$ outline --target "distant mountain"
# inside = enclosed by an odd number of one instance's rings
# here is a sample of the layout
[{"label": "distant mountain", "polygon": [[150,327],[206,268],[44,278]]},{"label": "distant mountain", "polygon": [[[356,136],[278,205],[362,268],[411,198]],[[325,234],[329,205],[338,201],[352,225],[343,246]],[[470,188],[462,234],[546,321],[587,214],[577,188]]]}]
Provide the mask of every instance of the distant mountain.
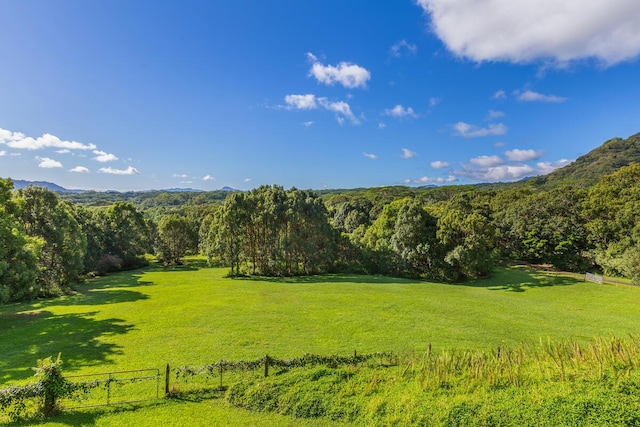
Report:
[{"label": "distant mountain", "polygon": [[625,139],[619,138],[614,138],[605,142],[599,147],[580,157],[570,164],[559,169],[545,176],[530,178],[525,181],[532,184],[550,188],[566,185],[573,185],[579,187],[587,187],[596,183],[604,176],[608,175],[623,167],[633,163],[640,163],[640,132]]},{"label": "distant mountain", "polygon": [[204,190],[195,189],[191,188],[168,188],[170,189],[160,190],[158,191],[173,192],[203,192]]},{"label": "distant mountain", "polygon": [[231,192],[237,192],[242,191],[226,186],[225,186],[221,188],[220,191]]},{"label": "distant mountain", "polygon": [[25,188],[29,186],[36,186],[43,187],[52,191],[62,193],[82,193],[86,190],[70,190],[53,183],[45,181],[33,181],[17,180],[13,180],[14,189],[21,189]]}]

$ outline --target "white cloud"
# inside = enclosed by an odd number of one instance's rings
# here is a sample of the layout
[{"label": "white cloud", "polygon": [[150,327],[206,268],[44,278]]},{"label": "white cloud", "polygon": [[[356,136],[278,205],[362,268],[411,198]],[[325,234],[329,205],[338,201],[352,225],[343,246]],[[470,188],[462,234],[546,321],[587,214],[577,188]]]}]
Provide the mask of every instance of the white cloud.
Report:
[{"label": "white cloud", "polygon": [[103,151],[98,150],[94,150],[93,153],[97,155],[92,159],[103,163],[108,162],[118,160],[118,159],[115,155],[107,153]]},{"label": "white cloud", "polygon": [[306,54],[312,65],[310,73],[318,82],[330,85],[338,83],[349,89],[358,88],[364,88],[371,77],[371,73],[363,67],[346,62],[341,62],[336,66],[328,65],[326,66],[319,62],[318,58],[310,52]]},{"label": "white cloud", "polygon": [[383,129],[387,127],[387,125],[383,122],[379,122],[378,124],[378,128],[381,129]]},{"label": "white cloud", "polygon": [[0,143],[4,143],[11,148],[20,149],[35,150],[49,148],[49,147],[73,150],[92,150],[97,148],[94,144],[85,144],[74,141],[64,141],[53,135],[46,133],[37,138],[27,137],[23,133],[0,129]]},{"label": "white cloud", "polygon": [[532,149],[524,150],[519,149],[510,150],[505,152],[505,156],[509,161],[518,162],[525,162],[533,160],[540,158],[544,154],[540,151],[537,151]]},{"label": "white cloud", "polygon": [[7,152],[3,150],[1,151],[0,152],[0,157],[8,155],[7,154]]},{"label": "white cloud", "polygon": [[185,179],[189,177],[188,176],[187,174],[173,174],[172,177],[175,178]]},{"label": "white cloud", "polygon": [[506,99],[507,97],[506,93],[504,90],[500,89],[493,94],[491,98],[499,100],[500,99]]},{"label": "white cloud", "polygon": [[402,148],[402,152],[401,157],[404,159],[409,159],[413,158],[417,156],[417,153],[406,148]]},{"label": "white cloud", "polygon": [[81,166],[77,166],[69,170],[69,172],[80,173],[88,173],[90,172],[88,168]]},{"label": "white cloud", "polygon": [[250,178],[245,178],[244,181],[246,183],[250,182],[253,180]]},{"label": "white cloud", "polygon": [[53,159],[45,157],[40,158],[40,157],[35,158],[39,161],[38,167],[43,168],[62,168],[63,166],[61,163]]},{"label": "white cloud", "polygon": [[398,118],[402,118],[406,117],[417,118],[417,115],[411,107],[404,108],[403,106],[398,104],[391,109],[385,109],[385,115]]},{"label": "white cloud", "polygon": [[498,141],[493,144],[494,147],[498,148],[505,147],[507,145],[506,143],[502,141]]},{"label": "white cloud", "polygon": [[451,165],[448,162],[444,161],[435,161],[430,163],[430,166],[435,169],[440,169],[447,168]]},{"label": "white cloud", "polygon": [[67,149],[59,149],[61,150],[57,150],[56,153],[60,154],[64,154],[71,153],[71,150]]},{"label": "white cloud", "polygon": [[401,57],[404,55],[415,55],[417,52],[417,45],[408,43],[406,40],[401,40],[393,45],[390,50],[392,55],[397,58]]},{"label": "white cloud", "polygon": [[[309,110],[316,109],[321,107],[336,114],[337,119],[340,124],[343,124],[345,118],[354,124],[359,124],[359,121],[352,112],[349,104],[343,101],[330,102],[326,97],[317,97],[312,94],[307,94],[305,95],[289,95],[285,96],[285,102],[288,104],[284,107],[288,109]],[[310,126],[314,122],[305,122],[305,126]]]},{"label": "white cloud", "polygon": [[376,160],[377,159],[377,155],[370,153],[364,152],[363,155],[368,158],[372,160]]},{"label": "white cloud", "polygon": [[469,138],[480,137],[492,135],[502,135],[506,134],[508,129],[505,125],[501,123],[495,124],[489,124],[488,128],[482,128],[460,121],[453,125],[453,129],[456,131],[458,136]]},{"label": "white cloud", "polygon": [[431,97],[430,99],[429,97],[429,105],[430,107],[434,107],[438,105],[441,101],[441,99],[435,97]]},{"label": "white cloud", "polygon": [[445,177],[432,178],[430,177],[423,177],[416,179],[412,180],[408,179],[403,182],[406,184],[413,184],[424,185],[443,184],[452,183],[458,181],[458,178],[452,175]]},{"label": "white cloud", "polygon": [[491,156],[483,155],[470,159],[470,163],[474,165],[479,166],[483,168],[488,168],[500,165],[504,163],[504,162],[500,157],[495,155]]},{"label": "white cloud", "polygon": [[533,0],[500,0],[482,1],[460,0],[417,0],[417,2],[431,18],[431,29],[455,55],[477,61],[504,61],[516,63],[528,63],[539,60],[548,61],[558,65],[582,59],[594,58],[605,65],[609,65],[636,58],[640,52],[640,3],[636,0]]},{"label": "white cloud", "polygon": [[329,111],[334,112],[339,123],[342,124],[345,118],[352,122],[354,124],[358,124],[360,123],[351,110],[349,104],[343,101],[334,102],[330,102],[327,98],[321,97],[323,98],[318,98],[318,103],[324,108]]},{"label": "white cloud", "polygon": [[312,126],[315,123],[312,121],[305,121],[307,122],[303,122],[302,125],[307,128]]},{"label": "white cloud", "polygon": [[565,159],[562,159],[556,162],[540,162],[536,164],[538,170],[541,174],[545,175],[554,171],[571,163],[573,161]]},{"label": "white cloud", "polygon": [[535,169],[528,165],[501,165],[497,166],[479,169],[477,170],[469,169],[453,172],[457,175],[484,182],[491,182],[509,180],[515,180],[520,179],[526,176],[530,176],[535,173]]},{"label": "white cloud", "polygon": [[303,110],[316,109],[317,105],[315,95],[311,94],[301,95],[295,95],[285,95],[285,101],[287,104],[288,108],[293,108]]},{"label": "white cloud", "polygon": [[216,178],[210,175],[206,175],[201,179],[204,181],[216,181]]},{"label": "white cloud", "polygon": [[485,119],[485,120],[489,121],[494,120],[498,118],[501,118],[505,116],[505,113],[501,111],[493,110],[489,110]]},{"label": "white cloud", "polygon": [[559,103],[566,102],[567,98],[554,95],[547,95],[535,92],[530,90],[526,90],[526,91],[516,94],[518,100],[528,102],[540,102],[555,103]]},{"label": "white cloud", "polygon": [[129,168],[123,170],[121,169],[117,169],[109,167],[105,168],[101,168],[100,167],[99,172],[108,174],[121,175],[132,175],[139,174],[139,171],[135,168],[131,166],[127,167]]}]

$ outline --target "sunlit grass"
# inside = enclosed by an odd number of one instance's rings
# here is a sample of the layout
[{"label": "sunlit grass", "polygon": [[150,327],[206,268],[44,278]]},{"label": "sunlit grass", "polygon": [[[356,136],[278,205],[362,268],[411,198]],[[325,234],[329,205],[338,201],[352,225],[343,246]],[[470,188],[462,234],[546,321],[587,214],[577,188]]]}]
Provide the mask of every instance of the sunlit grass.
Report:
[{"label": "sunlit grass", "polygon": [[[194,260],[190,266],[175,269],[151,268],[99,278],[81,286],[77,295],[56,299],[0,307],[0,339],[3,349],[0,361],[0,381],[3,386],[28,380],[37,359],[61,353],[66,373],[84,373],[131,369],[207,364],[220,360],[256,359],[266,354],[282,358],[299,356],[305,353],[330,355],[389,351],[422,353],[431,345],[434,351],[449,349],[493,349],[550,339],[586,342],[598,337],[624,336],[638,332],[640,321],[640,288],[620,285],[599,285],[568,277],[550,276],[520,267],[501,268],[492,278],[463,284],[439,284],[372,276],[337,275],[287,279],[232,279],[224,277],[228,270],[203,268]],[[99,425],[119,425],[107,423],[165,411],[180,413],[181,408],[194,406],[194,411],[228,411],[218,402],[174,402],[113,415],[108,411]]]}]

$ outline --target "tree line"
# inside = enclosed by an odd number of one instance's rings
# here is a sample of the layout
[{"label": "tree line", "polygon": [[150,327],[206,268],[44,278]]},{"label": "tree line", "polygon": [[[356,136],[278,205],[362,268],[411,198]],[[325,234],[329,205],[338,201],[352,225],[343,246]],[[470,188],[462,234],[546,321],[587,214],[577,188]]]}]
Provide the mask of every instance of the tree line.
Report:
[{"label": "tree line", "polygon": [[223,202],[187,204],[166,209],[142,209],[129,202],[117,201],[107,206],[84,206],[63,200],[55,193],[40,187],[13,190],[12,180],[0,180],[0,303],[65,293],[76,282],[89,275],[139,267],[146,264],[149,253],[166,264],[179,264],[185,255],[201,253],[213,264],[229,266],[231,275],[284,276],[344,272],[393,275],[444,281],[457,281],[489,275],[498,261],[510,260],[550,264],[560,269],[575,271],[600,271],[608,275],[627,277],[640,284],[640,164],[633,164],[622,168],[587,188],[563,187],[546,190],[526,185],[497,188],[447,187],[415,194],[396,187],[360,192],[327,193],[323,196],[313,191],[263,186],[248,192],[229,193]]}]

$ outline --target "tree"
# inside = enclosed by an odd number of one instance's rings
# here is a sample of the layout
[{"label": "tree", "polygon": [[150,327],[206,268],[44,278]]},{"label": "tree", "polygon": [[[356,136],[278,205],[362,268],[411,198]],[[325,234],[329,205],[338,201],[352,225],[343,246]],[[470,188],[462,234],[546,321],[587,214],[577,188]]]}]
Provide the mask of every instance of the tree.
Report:
[{"label": "tree", "polygon": [[143,215],[136,208],[133,204],[126,202],[117,202],[107,208],[102,212],[103,218],[104,246],[104,254],[112,256],[116,256],[121,259],[123,268],[134,268],[145,264],[143,255],[151,251],[148,227]]},{"label": "tree", "polygon": [[34,298],[38,293],[39,289],[36,281],[38,274],[38,254],[40,247],[40,240],[28,237],[18,228],[18,223],[15,217],[16,207],[13,201],[11,192],[13,185],[11,180],[0,179],[0,303]]},{"label": "tree", "polygon": [[197,250],[197,235],[190,221],[186,218],[176,214],[171,214],[163,217],[158,224],[158,236],[156,246],[156,254],[165,264],[172,265],[180,264],[181,260],[184,256]]},{"label": "tree", "polygon": [[55,295],[65,290],[72,282],[77,281],[83,269],[83,262],[87,245],[86,238],[73,214],[73,207],[67,202],[61,201],[56,194],[42,187],[31,186],[24,189],[18,190],[16,194],[16,203],[18,204],[17,217],[23,231],[29,236],[40,239],[43,247],[39,253],[39,266],[40,270],[37,278],[40,295]]}]

